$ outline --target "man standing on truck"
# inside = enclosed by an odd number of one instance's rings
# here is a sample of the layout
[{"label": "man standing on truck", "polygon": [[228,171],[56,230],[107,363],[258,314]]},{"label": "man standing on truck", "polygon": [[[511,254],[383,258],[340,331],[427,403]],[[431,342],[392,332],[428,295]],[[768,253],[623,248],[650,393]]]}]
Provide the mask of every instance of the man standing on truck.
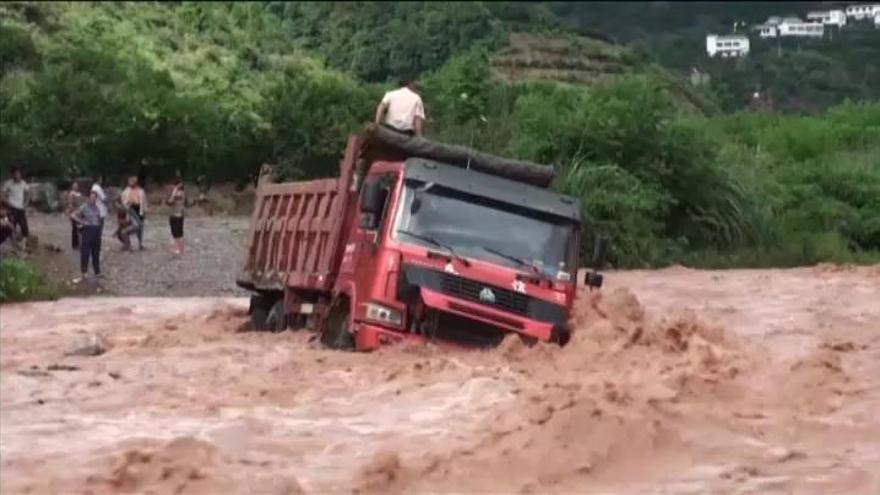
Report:
[{"label": "man standing on truck", "polygon": [[424,105],[421,98],[415,91],[415,82],[413,78],[402,78],[400,88],[392,91],[386,92],[377,108],[375,118],[375,124],[384,126],[397,132],[412,136],[422,137],[425,117]]}]

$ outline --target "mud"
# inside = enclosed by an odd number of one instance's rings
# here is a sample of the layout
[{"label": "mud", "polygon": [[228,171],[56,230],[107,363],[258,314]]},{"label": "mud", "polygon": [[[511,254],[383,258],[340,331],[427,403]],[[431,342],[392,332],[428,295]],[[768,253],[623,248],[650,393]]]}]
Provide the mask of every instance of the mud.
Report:
[{"label": "mud", "polygon": [[[3,493],[353,493],[474,492],[511,493],[816,493],[875,494],[880,488],[880,302],[880,269],[821,266],[794,270],[697,271],[685,268],[608,274],[603,292],[582,293],[572,320],[578,330],[568,346],[526,345],[514,336],[492,351],[452,351],[428,345],[387,348],[369,355],[321,350],[306,332],[271,334],[247,332],[245,299],[92,298],[3,306],[0,322],[0,423]],[[106,352],[96,356],[64,355],[96,334],[106,341]]]}]

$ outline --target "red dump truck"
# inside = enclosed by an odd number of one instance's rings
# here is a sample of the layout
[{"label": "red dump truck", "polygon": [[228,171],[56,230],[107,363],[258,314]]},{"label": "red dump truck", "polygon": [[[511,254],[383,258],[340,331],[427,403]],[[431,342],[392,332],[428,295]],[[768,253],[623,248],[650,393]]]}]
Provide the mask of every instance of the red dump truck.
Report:
[{"label": "red dump truck", "polygon": [[[566,343],[571,331],[567,323],[576,293],[581,222],[581,201],[546,189],[554,177],[552,167],[489,155],[467,148],[402,135],[383,128],[373,127],[349,139],[337,178],[281,183],[259,182],[249,247],[237,284],[253,292],[249,311],[254,328],[278,331],[291,326],[307,326],[320,333],[322,343],[333,348],[367,350],[406,339],[439,339],[472,346],[495,346],[511,331],[528,339]],[[602,276],[588,271],[584,284],[600,287]]]}]

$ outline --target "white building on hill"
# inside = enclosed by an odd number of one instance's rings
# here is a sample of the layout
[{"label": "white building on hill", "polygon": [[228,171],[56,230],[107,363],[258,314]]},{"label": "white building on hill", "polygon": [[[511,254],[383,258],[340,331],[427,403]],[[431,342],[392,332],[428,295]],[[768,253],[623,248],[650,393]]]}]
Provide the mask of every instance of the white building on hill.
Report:
[{"label": "white building on hill", "polygon": [[748,37],[741,35],[719,35],[711,34],[706,36],[706,49],[709,57],[715,57],[717,54],[723,58],[746,56],[749,52],[750,46]]},{"label": "white building on hill", "polygon": [[777,16],[773,16],[768,18],[764,24],[757,25],[753,29],[758,31],[761,38],[775,38],[779,36],[779,32],[778,25],[782,22],[782,18]]},{"label": "white building on hill", "polygon": [[853,5],[846,7],[845,12],[847,16],[852,18],[855,20],[862,20],[874,18],[880,13],[880,4],[863,4],[861,5]]},{"label": "white building on hill", "polygon": [[756,25],[753,29],[759,32],[760,38],[775,38],[779,36],[778,24],[763,23],[765,24]]},{"label": "white building on hill", "polygon": [[820,22],[827,26],[835,26],[842,27],[846,25],[847,21],[847,14],[842,10],[832,10],[828,11],[821,11],[809,12],[806,17],[809,21],[816,22]]},{"label": "white building on hill", "polygon": [[820,22],[807,22],[795,17],[785,17],[778,26],[778,35],[782,37],[822,37],[824,34],[824,25]]}]

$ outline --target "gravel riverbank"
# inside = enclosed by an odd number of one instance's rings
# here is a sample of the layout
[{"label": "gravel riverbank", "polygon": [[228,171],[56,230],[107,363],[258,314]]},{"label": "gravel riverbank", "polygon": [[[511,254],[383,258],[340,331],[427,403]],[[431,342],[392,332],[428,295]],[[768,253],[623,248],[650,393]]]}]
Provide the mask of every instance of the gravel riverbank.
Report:
[{"label": "gravel riverbank", "polygon": [[[121,243],[113,236],[116,220],[110,219],[105,227],[102,254],[102,269],[106,277],[93,291],[121,296],[244,296],[248,293],[235,286],[235,273],[239,270],[245,255],[250,218],[246,216],[225,217],[215,216],[187,217],[185,225],[186,253],[181,257],[175,257],[169,251],[171,240],[167,216],[148,216],[144,237],[145,251],[121,252]],[[66,284],[79,273],[79,252],[70,249],[70,227],[68,219],[62,215],[49,215],[34,213],[28,216],[32,232],[38,236],[42,245],[51,244],[61,248],[61,252],[52,259],[59,277],[66,277]]]}]

